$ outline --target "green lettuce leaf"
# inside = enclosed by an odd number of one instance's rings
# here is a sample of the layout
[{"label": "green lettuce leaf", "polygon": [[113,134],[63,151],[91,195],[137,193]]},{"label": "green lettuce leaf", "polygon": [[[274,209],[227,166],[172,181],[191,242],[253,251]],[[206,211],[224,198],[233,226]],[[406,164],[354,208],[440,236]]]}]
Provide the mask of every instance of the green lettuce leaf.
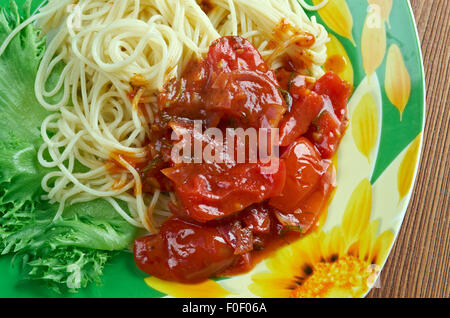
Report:
[{"label": "green lettuce leaf", "polygon": [[57,207],[52,205],[40,204],[45,210],[35,208],[31,211],[22,210],[18,212],[6,212],[0,220],[0,235],[4,247],[1,254],[6,254],[12,252],[25,252],[32,253],[44,246],[52,248],[77,247],[109,251],[127,249],[134,236],[133,227],[126,222],[116,213],[112,213],[112,206],[105,200],[98,199],[93,201],[71,205],[65,211],[64,218],[53,220]]},{"label": "green lettuce leaf", "polygon": [[[35,144],[40,138],[40,127],[43,120],[47,117],[48,113],[44,108],[40,106],[35,97],[34,90],[34,83],[36,74],[46,46],[45,43],[46,39],[42,36],[39,30],[30,25],[27,27],[11,41],[7,49],[1,57],[0,66],[0,103],[2,106],[2,119],[3,123],[9,123],[14,122],[15,126],[7,125],[6,130],[14,132],[14,135]],[[8,36],[21,21],[19,11],[14,1],[11,1],[11,7],[10,14],[4,7],[1,11],[0,18],[0,44]],[[29,13],[31,1],[27,1],[23,11]]]},{"label": "green lettuce leaf", "polygon": [[134,238],[135,232],[134,228],[123,220],[120,216],[113,212],[108,202],[100,199],[89,202],[74,204],[66,209],[64,218],[53,221],[57,207],[38,202],[44,210],[36,209],[28,210],[23,208],[18,211],[5,213],[0,219],[0,238],[2,242],[0,249],[2,255],[14,253],[16,258],[22,259],[26,278],[43,281],[52,289],[58,292],[67,290],[72,291],[85,287],[90,282],[100,283],[104,265],[114,255],[114,251],[127,249]]},{"label": "green lettuce leaf", "polygon": [[[34,81],[45,47],[45,39],[37,28],[30,24],[14,38],[0,59],[0,112],[1,116],[0,133],[0,255],[14,254],[16,260],[21,258],[26,278],[43,281],[56,291],[73,291],[86,286],[90,282],[99,282],[105,264],[116,252],[127,248],[132,242],[137,231],[119,216],[108,202],[100,199],[84,203],[79,203],[66,207],[62,218],[52,221],[58,207],[40,199],[42,195],[41,180],[49,171],[38,164],[37,152],[42,143],[39,130],[42,122],[49,114],[37,101],[34,94]],[[10,10],[0,9],[0,44],[13,29],[29,16],[31,1],[27,1],[23,10],[19,10],[12,0]],[[53,74],[49,81],[50,86],[56,79],[58,74]]]},{"label": "green lettuce leaf", "polygon": [[[34,94],[34,81],[45,46],[45,38],[40,36],[39,31],[29,26],[13,39],[5,52],[0,58],[0,106],[2,123],[0,127],[0,181],[2,194],[0,203],[4,205],[8,203],[14,203],[14,208],[18,208],[27,201],[34,201],[40,191],[40,181],[45,172],[38,163],[36,153],[41,141],[39,127],[48,113],[37,101]],[[10,13],[3,7],[0,14],[0,44],[4,41],[7,36],[20,22],[19,10],[13,1]],[[28,1],[25,8],[28,13],[30,1]]]}]

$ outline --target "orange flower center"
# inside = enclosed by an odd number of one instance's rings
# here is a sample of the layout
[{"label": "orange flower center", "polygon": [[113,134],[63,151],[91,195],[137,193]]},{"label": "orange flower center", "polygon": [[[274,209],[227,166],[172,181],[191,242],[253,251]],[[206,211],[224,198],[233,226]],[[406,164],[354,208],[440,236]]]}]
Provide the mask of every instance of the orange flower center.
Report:
[{"label": "orange flower center", "polygon": [[344,297],[361,297],[367,290],[373,280],[375,274],[371,264],[354,256],[346,256],[333,262],[322,262],[315,265],[312,274],[306,278],[302,284],[292,291],[291,297],[298,298],[333,297],[339,298]]}]

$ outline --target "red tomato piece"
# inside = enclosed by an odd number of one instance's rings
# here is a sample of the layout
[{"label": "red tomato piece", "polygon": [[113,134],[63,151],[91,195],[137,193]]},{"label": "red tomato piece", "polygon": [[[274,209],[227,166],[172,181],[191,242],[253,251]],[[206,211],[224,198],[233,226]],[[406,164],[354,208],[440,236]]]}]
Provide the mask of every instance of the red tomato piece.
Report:
[{"label": "red tomato piece", "polygon": [[291,111],[283,119],[280,124],[280,146],[289,146],[298,138],[306,133],[314,119],[317,117],[324,104],[323,98],[314,92],[304,88],[304,96],[301,98],[295,98],[293,104]]},{"label": "red tomato piece", "polygon": [[166,84],[158,96],[158,105],[160,110],[168,113],[169,115],[194,119],[200,118],[204,107],[202,100],[203,91],[207,84],[209,76],[208,65],[203,61],[198,61],[194,60],[188,64],[179,80],[173,79]]},{"label": "red tomato piece", "polygon": [[314,144],[319,151],[321,155],[324,159],[330,159],[334,154],[336,152],[342,137],[345,128],[336,116],[332,110],[331,111],[327,109],[322,111],[319,116],[319,117],[315,119],[308,132],[306,135]]},{"label": "red tomato piece", "polygon": [[209,83],[211,79],[209,67],[205,59],[201,61],[194,61],[190,62],[184,71],[180,79],[174,79],[168,82],[158,96],[158,105],[163,117],[170,120],[177,118],[184,118],[194,120],[202,120],[207,127],[216,127],[224,114],[218,110],[208,109],[206,105],[210,96],[208,92],[210,90]]},{"label": "red tomato piece", "polygon": [[218,39],[210,47],[207,59],[211,72],[210,84],[211,88],[208,92],[208,108],[223,111],[226,117],[236,120],[238,125],[242,127],[277,127],[283,115],[286,111],[286,105],[283,97],[279,90],[279,86],[274,73],[267,65],[255,47],[248,41],[240,37],[229,36]]},{"label": "red tomato piece", "polygon": [[250,163],[238,164],[232,167],[216,164],[188,164],[166,169],[162,171],[166,176],[174,182],[176,195],[189,216],[198,222],[205,222],[224,217],[242,210],[251,205],[281,194],[285,185],[286,167],[283,160],[274,159],[278,164],[278,169],[272,173],[268,173],[264,170],[269,168],[270,164]]},{"label": "red tomato piece", "polygon": [[288,91],[289,91],[290,83],[295,73],[288,71],[284,68],[280,68],[275,71],[277,81],[279,84],[280,88],[285,90]]},{"label": "red tomato piece", "polygon": [[[272,73],[256,48],[247,40],[241,37],[233,36],[227,36],[219,39],[212,43],[209,49],[207,60],[213,73],[219,74],[224,72],[228,73],[229,72],[238,70],[243,71],[247,70],[258,71],[263,73],[270,72]],[[275,76],[271,79],[275,80]]]},{"label": "red tomato piece", "polygon": [[241,127],[278,127],[279,122],[286,110],[286,105],[283,97],[280,92],[274,73],[266,64],[257,50],[245,39],[238,37],[225,37],[216,41],[210,48],[207,58],[199,62],[193,62],[188,66],[179,80],[172,80],[164,87],[158,99],[159,108],[170,116],[185,117],[193,120],[198,119],[203,120],[207,127],[216,127],[222,119],[232,119]]},{"label": "red tomato piece", "polygon": [[196,283],[207,279],[223,271],[237,261],[238,257],[234,254],[234,248],[228,244],[215,226],[201,225],[177,218],[173,218],[168,220],[163,224],[159,233],[137,239],[134,245],[134,250],[135,262],[140,269],[146,273],[164,280],[175,281],[185,283]]},{"label": "red tomato piece", "polygon": [[262,234],[266,234],[270,233],[271,227],[271,219],[270,215],[271,211],[266,207],[262,203],[257,205],[253,205],[249,207],[240,214],[240,218],[243,223],[255,233]]},{"label": "red tomato piece", "polygon": [[229,245],[233,247],[235,255],[243,255],[252,251],[253,249],[253,233],[251,227],[244,227],[242,223],[237,219],[233,220],[228,220],[219,225],[218,229]]},{"label": "red tomato piece", "polygon": [[333,106],[334,111],[337,117],[341,122],[346,120],[346,106],[352,90],[351,85],[339,78],[339,76],[332,72],[328,72],[319,79],[316,83],[314,87],[314,91],[320,95],[327,95],[330,99]]},{"label": "red tomato piece", "polygon": [[222,111],[225,117],[234,119],[237,125],[241,127],[265,127],[263,128],[277,127],[282,117],[286,111],[286,105],[284,99],[279,90],[278,84],[271,79],[266,74],[252,71],[233,71],[229,73],[220,73],[214,80],[208,93],[207,108]]},{"label": "red tomato piece", "polygon": [[270,199],[269,204],[273,207],[284,213],[292,213],[298,209],[299,205],[308,195],[314,191],[319,183],[321,178],[326,173],[327,165],[323,162],[319,153],[307,138],[302,137],[291,145],[282,157],[286,163],[286,183],[281,196],[275,197]]},{"label": "red tomato piece", "polygon": [[296,210],[291,213],[284,213],[279,211],[275,211],[275,214],[278,220],[283,226],[284,230],[289,230],[300,231],[303,235],[310,231],[314,227],[321,212],[325,209],[332,191],[334,188],[334,180],[335,178],[333,165],[330,164],[325,174],[321,178],[319,183],[315,190],[302,200],[298,205]]},{"label": "red tomato piece", "polygon": [[[330,159],[336,152],[347,125],[347,111],[346,106],[351,93],[351,86],[347,83],[339,78],[336,74],[329,72],[320,78],[314,85],[313,91],[322,97],[323,101],[323,108],[317,113],[317,117],[313,119],[306,133],[303,129],[307,124],[296,126],[292,124],[294,120],[288,115],[282,122],[282,133],[283,141],[282,145],[286,145],[296,134],[294,132],[300,130],[306,137],[312,141],[324,159]],[[298,116],[308,119],[312,117],[316,110],[312,107],[309,107],[310,112],[303,110]],[[294,131],[291,134],[285,132]],[[296,128],[290,130],[291,126]]]}]

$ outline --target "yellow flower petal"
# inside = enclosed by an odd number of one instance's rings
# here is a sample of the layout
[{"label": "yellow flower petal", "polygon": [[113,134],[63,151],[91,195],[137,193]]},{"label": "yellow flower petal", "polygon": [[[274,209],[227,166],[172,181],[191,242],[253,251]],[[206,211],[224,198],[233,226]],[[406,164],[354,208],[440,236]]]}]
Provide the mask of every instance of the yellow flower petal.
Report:
[{"label": "yellow flower petal", "polygon": [[393,0],[368,0],[368,3],[378,10],[380,15],[381,19],[386,22],[389,23],[389,18],[392,8],[393,4]]},{"label": "yellow flower petal", "polygon": [[327,60],[324,66],[325,72],[332,71],[340,76],[344,80],[353,86],[354,75],[353,68],[352,64],[344,47],[334,35],[330,34],[329,33],[330,41],[326,44],[327,48]]},{"label": "yellow flower petal", "polygon": [[394,106],[399,110],[401,119],[404,110],[409,101],[411,90],[411,84],[410,75],[406,67],[400,48],[396,44],[392,44],[388,51],[386,66],[385,85],[386,95]]},{"label": "yellow flower petal", "polygon": [[377,107],[372,94],[369,92],[362,97],[352,115],[352,135],[357,148],[368,160],[370,163],[370,155],[376,144],[378,139],[378,124],[379,126]]},{"label": "yellow flower petal", "polygon": [[252,278],[253,283],[249,285],[248,289],[254,294],[264,298],[286,298],[290,297],[291,289],[295,286],[295,282],[293,282],[293,276],[281,276],[274,272],[269,273],[261,273],[253,275]]},{"label": "yellow flower petal", "polygon": [[[325,233],[322,231],[318,231],[310,234],[303,238],[287,246],[282,248],[275,253],[274,256],[266,260],[266,265],[269,270],[280,274],[286,276],[298,275],[298,273],[302,271],[304,264],[313,264],[319,261],[322,256],[321,249],[322,243],[325,238]],[[285,260],[291,260],[288,262]]]},{"label": "yellow flower petal", "polygon": [[363,63],[363,67],[367,76],[369,76],[373,74],[381,64],[384,58],[385,53],[386,49],[386,35],[384,23],[381,22],[379,15],[371,12],[367,16],[364,25],[362,33],[361,42],[361,50]]},{"label": "yellow flower petal", "polygon": [[363,179],[353,192],[347,204],[342,223],[342,228],[348,242],[350,243],[359,238],[368,226],[372,207],[372,187],[368,179]]},{"label": "yellow flower petal", "polygon": [[371,252],[374,244],[376,240],[376,236],[379,226],[379,221],[377,220],[370,223],[367,229],[361,234],[357,243],[352,248],[355,255],[359,255],[359,259],[362,261],[366,261],[371,262]]},{"label": "yellow flower petal", "polygon": [[421,139],[422,134],[420,133],[410,145],[400,165],[398,172],[397,178],[397,182],[398,192],[401,200],[406,196],[411,188],[417,162],[420,147]]},{"label": "yellow flower petal", "polygon": [[231,292],[225,289],[219,284],[215,281],[209,280],[205,282],[197,284],[184,284],[173,282],[161,280],[155,277],[149,277],[144,280],[148,286],[160,292],[174,297],[181,298],[223,298],[232,294]]},{"label": "yellow flower petal", "polygon": [[334,255],[341,257],[347,254],[347,247],[345,243],[345,238],[341,227],[336,226],[330,230],[330,232],[326,235],[322,241],[322,245],[326,250],[322,253],[325,258],[330,257]]},{"label": "yellow flower petal", "polygon": [[274,257],[270,258],[266,263],[267,266],[270,270],[279,272],[286,275],[290,275],[298,269],[295,263],[293,262],[285,262],[286,259],[295,259],[293,253],[295,252],[289,247],[288,247],[278,250]]},{"label": "yellow flower petal", "polygon": [[[327,4],[322,8],[318,10],[319,15],[328,27],[338,34],[348,39],[356,46],[353,37],[352,33],[353,23],[353,18],[350,11],[348,6],[345,0],[329,0]],[[314,6],[319,4],[324,0],[313,0]]]},{"label": "yellow flower petal", "polygon": [[372,249],[371,253],[371,257],[372,257],[371,261],[376,264],[381,265],[384,263],[387,257],[389,252],[395,236],[393,232],[392,232],[388,230],[378,236],[376,241]]}]

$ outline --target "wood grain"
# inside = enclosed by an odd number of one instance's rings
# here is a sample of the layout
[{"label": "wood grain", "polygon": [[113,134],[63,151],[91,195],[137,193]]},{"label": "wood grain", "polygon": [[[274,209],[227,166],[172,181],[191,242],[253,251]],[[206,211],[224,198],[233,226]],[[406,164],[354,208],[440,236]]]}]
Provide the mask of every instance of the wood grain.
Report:
[{"label": "wood grain", "polygon": [[423,148],[420,167],[413,194],[402,227],[392,251],[380,276],[379,287],[371,291],[367,297],[450,297],[450,160],[450,152],[449,59],[449,19],[450,1],[446,0],[411,0],[423,52],[427,92],[427,106]]}]

